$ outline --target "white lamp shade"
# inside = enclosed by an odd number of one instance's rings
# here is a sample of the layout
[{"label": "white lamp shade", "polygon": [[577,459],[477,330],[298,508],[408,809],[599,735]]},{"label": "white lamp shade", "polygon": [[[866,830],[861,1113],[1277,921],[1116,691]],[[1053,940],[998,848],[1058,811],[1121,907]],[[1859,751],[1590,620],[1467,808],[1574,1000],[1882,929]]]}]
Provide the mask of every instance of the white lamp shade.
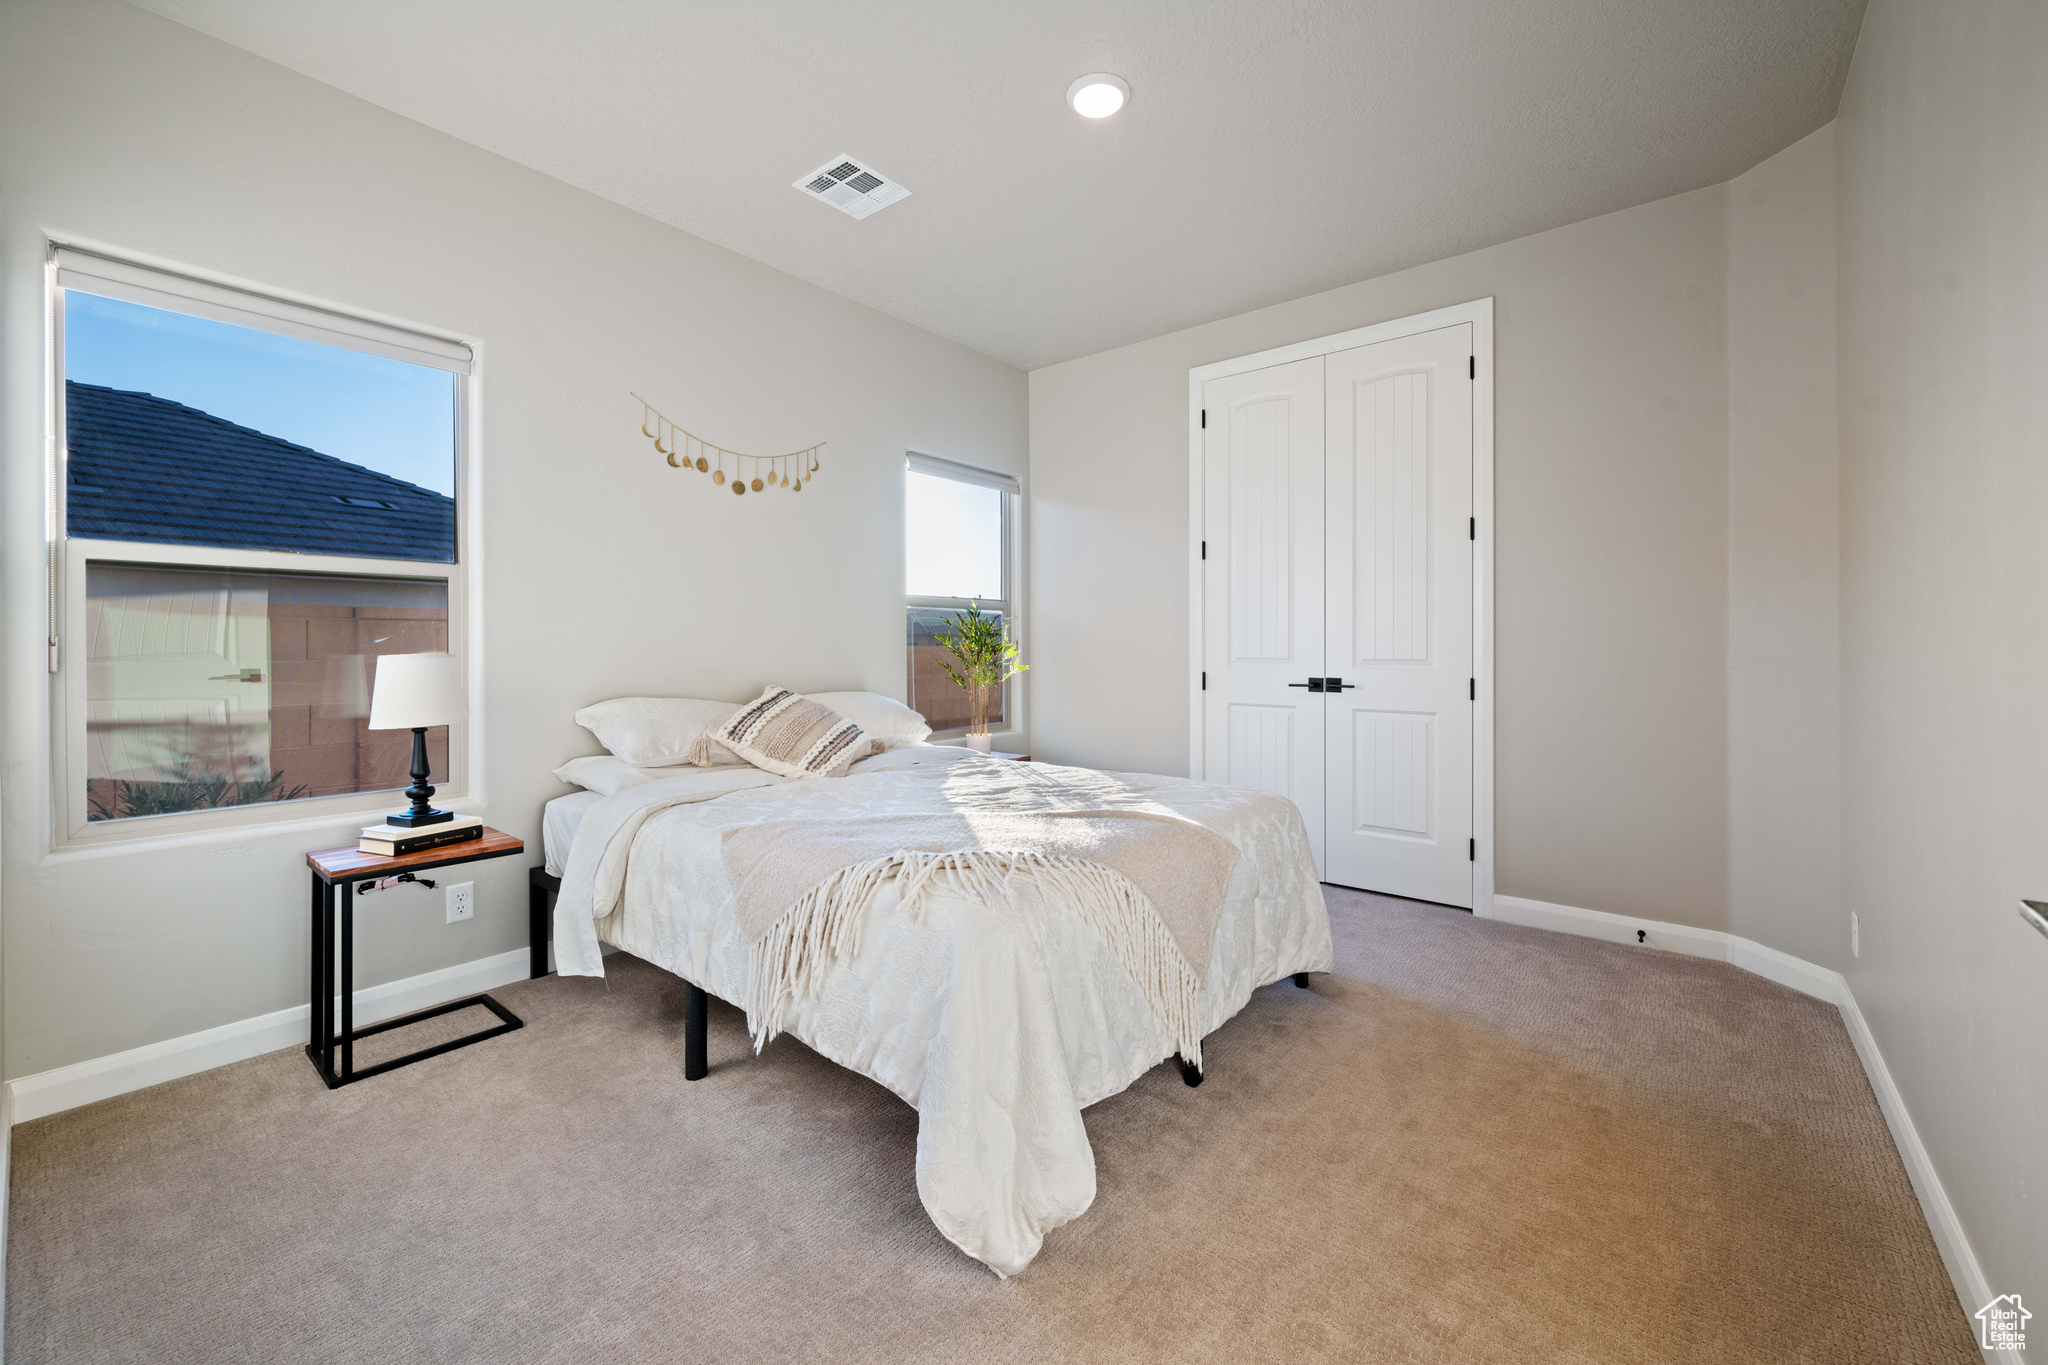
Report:
[{"label": "white lamp shade", "polygon": [[466,719],[466,699],[459,660],[448,653],[386,655],[378,657],[368,725],[369,729],[411,729],[446,725]]}]

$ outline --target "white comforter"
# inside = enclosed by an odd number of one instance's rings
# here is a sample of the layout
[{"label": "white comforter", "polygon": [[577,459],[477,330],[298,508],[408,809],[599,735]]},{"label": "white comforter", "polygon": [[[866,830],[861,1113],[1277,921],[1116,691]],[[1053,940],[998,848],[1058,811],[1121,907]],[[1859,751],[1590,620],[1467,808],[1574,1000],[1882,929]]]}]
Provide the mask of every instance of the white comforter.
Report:
[{"label": "white comforter", "polygon": [[[936,893],[904,915],[891,891],[873,904],[856,954],[827,973],[811,996],[786,1011],[785,1028],[822,1055],[885,1085],[919,1111],[916,1172],[921,1202],[942,1234],[1003,1277],[1017,1273],[1037,1254],[1046,1233],[1087,1210],[1095,1194],[1094,1165],[1081,1108],[1120,1091],[1175,1050],[1173,1039],[1094,931],[1020,879],[1014,899],[998,911]],[[798,782],[743,768],[714,769],[631,788],[594,805],[576,832],[555,913],[556,967],[563,974],[603,975],[598,936],[745,1008],[750,956],[721,856],[721,832],[744,821],[891,810],[890,793],[941,777],[934,767],[965,757],[965,751],[921,745],[867,759],[844,778]],[[1328,919],[1299,811],[1285,798],[1178,778],[1116,774],[1153,800],[1218,832],[1239,849],[1198,1004],[1206,1034],[1241,1010],[1254,989],[1301,971],[1328,971],[1333,961]],[[774,800],[718,801],[731,790],[781,785]]]}]

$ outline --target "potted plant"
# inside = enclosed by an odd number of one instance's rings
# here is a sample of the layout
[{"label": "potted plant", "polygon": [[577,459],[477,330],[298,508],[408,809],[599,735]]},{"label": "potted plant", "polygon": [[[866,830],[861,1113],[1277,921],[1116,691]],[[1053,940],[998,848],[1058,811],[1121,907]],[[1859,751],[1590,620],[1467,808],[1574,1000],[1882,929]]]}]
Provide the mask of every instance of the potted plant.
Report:
[{"label": "potted plant", "polygon": [[958,662],[959,667],[941,663],[947,677],[969,694],[970,713],[969,747],[986,754],[992,745],[988,724],[991,691],[1029,668],[1019,660],[1019,648],[1009,635],[1007,623],[1001,616],[980,613],[978,602],[954,616],[948,623],[950,629],[937,633],[935,638]]}]

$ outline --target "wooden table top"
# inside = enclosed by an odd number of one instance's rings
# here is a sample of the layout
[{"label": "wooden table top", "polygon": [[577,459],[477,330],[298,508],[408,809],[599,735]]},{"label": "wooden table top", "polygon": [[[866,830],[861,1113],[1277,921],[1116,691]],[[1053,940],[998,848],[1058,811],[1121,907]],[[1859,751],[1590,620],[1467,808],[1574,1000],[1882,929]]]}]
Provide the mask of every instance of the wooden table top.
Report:
[{"label": "wooden table top", "polygon": [[412,871],[522,853],[525,848],[523,840],[486,826],[479,838],[397,857],[390,857],[362,852],[354,846],[309,852],[305,858],[316,875],[329,882],[388,876],[404,871]]}]

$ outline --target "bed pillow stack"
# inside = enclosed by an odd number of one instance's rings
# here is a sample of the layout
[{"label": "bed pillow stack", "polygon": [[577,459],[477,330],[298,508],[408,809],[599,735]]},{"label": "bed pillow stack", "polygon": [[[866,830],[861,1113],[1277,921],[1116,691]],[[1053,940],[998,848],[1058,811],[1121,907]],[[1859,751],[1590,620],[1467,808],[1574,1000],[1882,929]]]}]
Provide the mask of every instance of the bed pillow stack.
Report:
[{"label": "bed pillow stack", "polygon": [[[931,729],[922,716],[902,703],[879,693],[852,691],[801,695],[772,687],[747,708],[752,722],[743,728],[753,739],[736,740],[722,733],[743,711],[739,704],[698,699],[626,697],[595,704],[575,712],[575,721],[591,731],[610,753],[571,760],[553,772],[560,780],[606,795],[686,771],[689,767],[748,763],[785,776],[838,776],[852,763],[873,753],[925,743]],[[799,737],[829,716],[831,721],[812,737],[815,744],[843,720],[859,732],[858,739],[841,735],[815,756],[807,748],[792,755]],[[776,713],[776,724],[766,730],[762,704],[771,697],[808,703],[818,711]],[[797,725],[800,716],[808,718],[809,725]]]},{"label": "bed pillow stack", "polygon": [[861,726],[818,701],[781,687],[769,687],[754,702],[747,704],[706,736],[706,747],[714,741],[759,768],[794,779],[843,776],[852,763],[875,752],[875,744]]}]

